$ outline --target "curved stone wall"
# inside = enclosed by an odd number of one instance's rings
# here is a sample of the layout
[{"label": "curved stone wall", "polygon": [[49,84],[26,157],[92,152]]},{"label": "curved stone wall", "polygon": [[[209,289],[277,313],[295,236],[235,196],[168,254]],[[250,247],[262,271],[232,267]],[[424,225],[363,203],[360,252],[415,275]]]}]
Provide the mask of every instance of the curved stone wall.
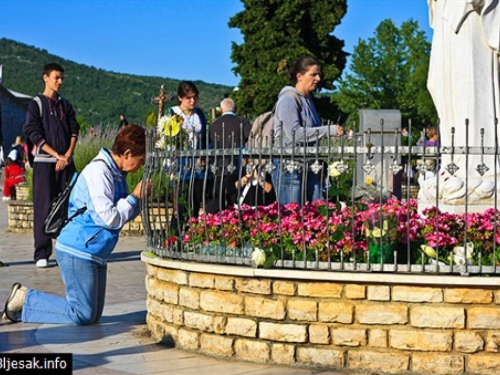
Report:
[{"label": "curved stone wall", "polygon": [[400,274],[382,274],[262,269],[164,260],[144,251],[142,257],[147,269],[147,324],[153,336],[161,340],[173,340],[176,346],[185,350],[244,361],[285,365],[383,373],[476,374],[498,374],[500,366],[500,302],[499,279],[489,277],[420,276]]}]

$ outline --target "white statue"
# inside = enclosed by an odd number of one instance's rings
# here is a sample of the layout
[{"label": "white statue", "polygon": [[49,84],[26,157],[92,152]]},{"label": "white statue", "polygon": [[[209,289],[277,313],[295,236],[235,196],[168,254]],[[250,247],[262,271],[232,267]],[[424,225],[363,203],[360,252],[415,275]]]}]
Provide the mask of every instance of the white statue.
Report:
[{"label": "white statue", "polygon": [[[500,84],[499,61],[500,39],[500,6],[497,0],[428,0],[430,24],[434,31],[433,36],[428,79],[427,85],[436,107],[440,121],[440,146],[448,147],[452,146],[451,127],[455,128],[455,146],[466,146],[465,120],[469,119],[469,129],[468,146],[473,147],[481,147],[480,129],[484,127],[484,147],[495,147],[495,118],[500,118]],[[447,168],[452,162],[450,155],[443,155],[441,164],[439,183],[436,178],[426,180],[420,190],[418,201],[434,205],[436,201],[436,185],[439,184],[440,205],[463,206],[466,195],[465,182],[466,174],[465,155],[454,155],[453,161],[459,169],[453,174],[449,173]],[[469,155],[468,170],[468,204],[493,207],[494,197],[494,166],[495,160],[494,156]],[[483,161],[489,169],[482,175],[476,170]],[[500,175],[500,163],[496,170]]]}]

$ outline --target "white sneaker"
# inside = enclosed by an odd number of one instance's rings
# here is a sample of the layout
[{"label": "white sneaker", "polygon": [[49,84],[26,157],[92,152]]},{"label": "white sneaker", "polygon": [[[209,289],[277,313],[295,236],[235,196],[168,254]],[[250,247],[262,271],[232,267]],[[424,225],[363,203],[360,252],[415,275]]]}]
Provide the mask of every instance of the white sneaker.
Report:
[{"label": "white sneaker", "polygon": [[48,267],[48,263],[47,259],[39,259],[36,263],[36,267],[39,268],[46,268]]},{"label": "white sneaker", "polygon": [[8,201],[12,199],[9,197],[4,196],[3,198],[2,196],[2,200],[4,201]]}]

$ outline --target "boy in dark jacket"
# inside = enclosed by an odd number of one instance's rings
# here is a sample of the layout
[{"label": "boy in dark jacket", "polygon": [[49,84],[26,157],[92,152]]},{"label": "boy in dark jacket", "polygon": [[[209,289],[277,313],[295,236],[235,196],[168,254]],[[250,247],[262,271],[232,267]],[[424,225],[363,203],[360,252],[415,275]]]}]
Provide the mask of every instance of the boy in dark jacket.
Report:
[{"label": "boy in dark jacket", "polygon": [[37,96],[29,103],[24,126],[24,131],[34,147],[33,178],[34,237],[35,247],[34,259],[37,267],[47,267],[49,258],[52,253],[52,240],[44,234],[43,227],[51,202],[64,188],[75,172],[75,168],[72,157],[76,146],[80,127],[76,119],[75,111],[69,101],[61,97],[58,93],[63,83],[64,77],[64,69],[57,62],[45,65],[43,72],[43,79],[45,83],[45,88],[42,94]]}]

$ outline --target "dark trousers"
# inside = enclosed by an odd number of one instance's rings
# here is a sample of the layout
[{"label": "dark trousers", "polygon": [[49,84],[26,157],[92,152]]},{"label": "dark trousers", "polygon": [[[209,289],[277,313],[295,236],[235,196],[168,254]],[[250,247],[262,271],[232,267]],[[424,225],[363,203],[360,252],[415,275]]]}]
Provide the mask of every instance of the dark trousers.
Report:
[{"label": "dark trousers", "polygon": [[73,163],[60,172],[55,172],[55,163],[45,163],[35,162],[33,169],[33,201],[34,221],[33,225],[34,231],[34,248],[35,246],[34,258],[35,262],[41,259],[48,259],[52,253],[52,239],[44,234],[43,227],[52,201],[66,186],[69,182],[75,171],[75,167]]},{"label": "dark trousers", "polygon": [[212,193],[211,198],[207,203],[205,209],[206,213],[214,214],[224,210],[235,203],[231,199],[228,193],[228,183],[234,183],[234,181],[225,176],[216,176],[212,185],[213,189]]}]

